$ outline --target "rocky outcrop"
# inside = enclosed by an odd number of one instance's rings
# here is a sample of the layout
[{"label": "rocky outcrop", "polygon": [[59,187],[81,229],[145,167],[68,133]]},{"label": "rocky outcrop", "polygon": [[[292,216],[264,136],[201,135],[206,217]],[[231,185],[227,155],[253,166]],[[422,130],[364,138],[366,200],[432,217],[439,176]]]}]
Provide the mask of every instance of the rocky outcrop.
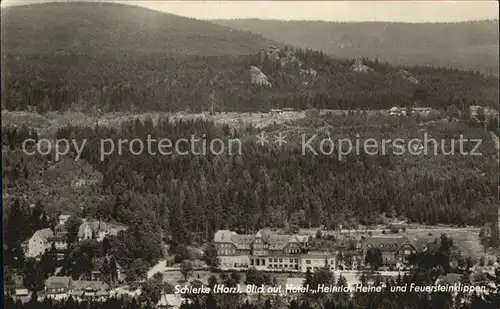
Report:
[{"label": "rocky outcrop", "polygon": [[352,71],[357,72],[364,73],[373,72],[374,70],[368,66],[364,65],[361,59],[357,59],[353,65],[351,67]]},{"label": "rocky outcrop", "polygon": [[272,86],[267,79],[266,75],[258,67],[264,67],[264,62],[269,60],[273,61],[282,68],[286,68],[289,73],[300,73],[302,80],[310,81],[319,74],[317,71],[311,68],[303,68],[303,63],[295,53],[293,50],[286,49],[282,50],[275,46],[271,46],[266,49],[259,52],[260,58],[260,65],[251,67],[252,83],[264,86],[270,87]]},{"label": "rocky outcrop", "polygon": [[260,50],[261,63],[263,63],[264,59],[264,57],[267,57],[274,60],[279,61],[280,59],[280,55],[281,51],[278,47],[274,46],[271,46],[266,49],[261,51]]},{"label": "rocky outcrop", "polygon": [[250,68],[251,82],[253,84],[266,87],[272,87],[272,84],[268,81],[267,76],[263,73],[261,71],[258,67],[254,66],[251,66]]},{"label": "rocky outcrop", "polygon": [[279,62],[281,67],[283,68],[287,66],[295,66],[301,68],[302,62],[295,54],[292,50],[282,50],[274,46],[272,46],[260,52],[261,62],[261,66],[264,61],[265,56],[266,57],[275,61]]},{"label": "rocky outcrop", "polygon": [[289,50],[283,52],[281,57],[280,58],[280,64],[282,68],[288,66],[294,66],[300,68],[301,68],[303,63],[302,62],[295,54],[293,51]]},{"label": "rocky outcrop", "polygon": [[412,76],[411,75],[408,71],[404,70],[401,70],[397,72],[397,75],[404,79],[413,84],[419,84],[419,80]]}]

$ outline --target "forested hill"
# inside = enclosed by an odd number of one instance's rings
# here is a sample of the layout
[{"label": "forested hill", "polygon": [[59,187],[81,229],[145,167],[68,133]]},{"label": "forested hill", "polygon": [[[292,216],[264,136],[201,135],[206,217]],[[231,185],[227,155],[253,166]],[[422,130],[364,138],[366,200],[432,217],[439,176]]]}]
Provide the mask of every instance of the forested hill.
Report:
[{"label": "forested hill", "polygon": [[[212,23],[186,18],[128,5],[108,3],[48,3],[2,9],[2,108],[10,110],[34,110],[41,112],[66,109],[113,111],[126,110],[149,111],[268,111],[272,108],[287,107],[302,109],[313,107],[324,109],[387,109],[393,106],[406,106],[417,105],[445,109],[455,104],[460,110],[470,105],[498,106],[498,77],[485,76],[477,72],[418,66],[401,67],[367,59],[355,64],[354,57],[363,53],[349,55],[350,59],[339,59],[315,50],[315,43],[302,50],[290,49],[256,34],[232,29]],[[491,41],[490,36],[478,37],[473,41],[483,45]],[[357,42],[357,31],[347,41]],[[365,39],[375,36],[376,32],[367,32]],[[430,57],[438,51],[428,51]],[[296,30],[282,31],[288,34]]]},{"label": "forested hill", "polygon": [[154,53],[199,55],[246,54],[256,52],[265,47],[278,44],[256,34],[232,29],[212,23],[183,17],[134,6],[110,3],[80,3],[48,3],[2,8],[2,52],[22,54],[93,54],[110,53],[117,54]]},{"label": "forested hill", "polygon": [[218,24],[263,35],[264,37],[299,47],[316,49],[337,57],[352,57],[365,56],[371,58],[379,57],[381,60],[396,64],[417,65],[447,66],[457,68],[479,70],[485,73],[497,75],[499,70],[499,20],[450,23],[425,23],[421,24],[407,23],[370,22],[355,23],[312,21],[290,21],[247,19],[239,20],[216,20]]},{"label": "forested hill", "polygon": [[[280,50],[279,54],[287,54],[277,60],[271,48],[271,55],[255,54],[244,56],[189,56],[167,57],[161,54],[124,57],[104,56],[34,55],[24,56],[4,55],[2,62],[3,75],[2,108],[9,110],[35,110],[42,113],[49,110],[120,111],[207,111],[266,112],[273,108],[287,107],[302,110],[310,108],[352,110],[356,109],[373,110],[388,109],[394,106],[427,106],[439,109],[446,109],[454,105],[462,110],[473,104],[497,108],[499,95],[498,78],[477,73],[450,69],[426,67],[398,67],[366,60],[356,65],[354,60],[336,60],[322,53],[309,50]],[[265,85],[255,84],[260,81]]]}]

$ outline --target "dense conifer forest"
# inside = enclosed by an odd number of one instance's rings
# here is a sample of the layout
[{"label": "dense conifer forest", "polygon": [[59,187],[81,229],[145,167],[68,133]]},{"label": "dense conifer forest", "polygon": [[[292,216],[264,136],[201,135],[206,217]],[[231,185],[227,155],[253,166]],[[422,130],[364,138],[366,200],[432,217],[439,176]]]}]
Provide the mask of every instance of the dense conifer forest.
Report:
[{"label": "dense conifer forest", "polygon": [[[80,160],[89,163],[91,172],[82,173],[84,166],[68,164],[75,158],[75,151],[60,162],[53,162],[54,154],[33,156],[19,155],[21,141],[33,132],[14,129],[10,131],[11,150],[3,155],[4,204],[8,211],[6,228],[13,244],[18,244],[37,228],[20,230],[19,226],[30,226],[31,211],[23,198],[39,199],[42,208],[53,214],[59,211],[70,211],[81,216],[123,223],[130,227],[123,235],[113,238],[111,247],[120,264],[127,265],[139,258],[151,264],[161,257],[161,235],[169,235],[174,243],[187,244],[210,240],[217,229],[231,229],[244,233],[251,233],[265,227],[283,228],[291,231],[301,228],[324,226],[329,229],[356,228],[358,224],[371,225],[382,223],[380,213],[392,218],[406,218],[411,222],[430,224],[479,225],[497,220],[497,198],[498,176],[494,148],[488,131],[470,121],[437,122],[426,129],[435,138],[450,139],[464,133],[466,138],[482,138],[481,156],[445,155],[372,155],[351,153],[340,160],[337,155],[303,155],[297,142],[299,133],[288,129],[290,143],[282,148],[271,146],[261,147],[255,143],[255,134],[261,131],[249,126],[233,129],[202,120],[180,121],[161,119],[157,122],[147,119],[124,122],[120,128],[67,126],[57,131],[56,138],[88,139]],[[290,124],[265,128],[269,133],[283,130],[291,125],[313,129],[330,124],[329,134],[333,139],[349,137],[358,134],[363,138],[381,138],[390,136],[417,137],[422,134],[414,117],[394,117],[361,113],[357,115],[331,116],[311,116]],[[101,139],[137,138],[145,141],[149,136],[158,139],[167,137],[173,141],[193,135],[207,135],[207,140],[237,138],[242,141],[242,153],[214,155],[209,152],[205,155],[151,155],[147,153],[133,155],[127,149],[102,158],[99,153]],[[97,182],[78,190],[68,186],[60,194],[67,202],[59,208],[53,206],[54,200],[49,194],[40,195],[37,186],[38,173],[54,179],[49,192],[66,183],[58,177],[98,174]],[[57,168],[61,176],[50,176]]]},{"label": "dense conifer forest", "polygon": [[[100,110],[104,112],[125,110],[146,111],[178,111],[189,110],[195,112],[210,111],[213,106],[215,111],[267,111],[272,108],[288,107],[303,110],[311,106],[322,109],[358,109],[373,110],[388,109],[394,106],[425,106],[441,109],[454,105],[463,108],[472,105],[495,107],[498,103],[498,78],[471,71],[426,67],[397,67],[364,59],[364,63],[375,71],[363,73],[351,71],[352,60],[339,60],[328,57],[323,53],[309,50],[295,50],[296,57],[303,62],[302,67],[317,70],[317,76],[301,75],[299,66],[292,64],[285,67],[267,57],[263,59],[257,54],[249,56],[169,56],[158,53],[146,55],[28,55],[3,54],[3,76],[2,107],[9,110],[35,110],[39,112],[69,110]],[[268,88],[250,84],[250,65],[259,66],[273,87]],[[414,85],[397,73],[403,68],[420,82]]]}]

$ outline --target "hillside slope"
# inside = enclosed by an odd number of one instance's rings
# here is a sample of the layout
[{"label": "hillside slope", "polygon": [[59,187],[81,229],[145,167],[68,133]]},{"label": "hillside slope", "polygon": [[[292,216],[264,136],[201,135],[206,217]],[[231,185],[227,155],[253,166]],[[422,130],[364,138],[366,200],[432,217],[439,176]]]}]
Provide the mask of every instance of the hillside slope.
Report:
[{"label": "hillside slope", "polygon": [[330,55],[349,58],[364,56],[371,58],[377,57],[381,60],[396,64],[446,66],[462,69],[474,69],[490,74],[498,74],[499,66],[499,39],[498,20],[492,21],[481,21],[454,23],[431,23],[419,24],[378,22],[344,23],[316,21],[284,21],[272,20],[244,19],[242,20],[216,20],[218,24],[241,30],[254,32],[267,38],[302,48],[310,48],[316,50],[321,50]]},{"label": "hillside slope", "polygon": [[104,112],[133,110],[148,111],[265,111],[278,107],[289,107],[302,110],[312,106],[322,109],[387,109],[393,106],[409,106],[418,101],[419,105],[443,109],[453,105],[463,108],[470,105],[483,105],[493,107],[498,106],[498,78],[472,72],[424,67],[400,67],[367,59],[343,60],[315,51],[282,48],[275,42],[253,34],[209,23],[122,4],[76,3],[52,3],[9,8],[2,11],[2,110],[35,110],[42,113],[52,110],[100,111]]},{"label": "hillside slope", "polygon": [[9,110],[35,110],[39,111],[72,109],[85,111],[100,110],[104,112],[133,110],[150,111],[174,111],[189,110],[198,112],[210,110],[244,112],[267,111],[272,108],[287,107],[303,110],[311,106],[323,109],[388,109],[394,106],[409,106],[418,101],[418,105],[444,109],[453,104],[462,109],[470,105],[498,106],[498,78],[477,73],[450,69],[422,67],[401,67],[365,60],[359,61],[333,59],[320,52],[299,50],[287,51],[269,48],[265,57],[262,53],[242,56],[214,56],[210,57],[190,56],[175,56],[169,57],[156,54],[130,57],[102,56],[7,56],[2,60],[3,67],[2,108]]},{"label": "hillside slope", "polygon": [[2,34],[2,52],[22,54],[57,54],[73,53],[86,54],[115,53],[119,54],[142,53],[195,54],[200,55],[243,54],[253,53],[263,48],[276,43],[255,34],[231,29],[208,22],[178,16],[134,6],[110,3],[46,3],[3,8],[1,16]]}]

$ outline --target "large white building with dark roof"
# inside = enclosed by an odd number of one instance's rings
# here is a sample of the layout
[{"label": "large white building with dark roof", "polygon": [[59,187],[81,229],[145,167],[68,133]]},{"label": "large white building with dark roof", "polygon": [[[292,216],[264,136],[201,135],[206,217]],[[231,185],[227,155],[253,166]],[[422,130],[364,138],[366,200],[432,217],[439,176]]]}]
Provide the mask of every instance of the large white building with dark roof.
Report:
[{"label": "large white building with dark roof", "polygon": [[262,270],[301,271],[301,259],[307,253],[308,243],[308,236],[302,235],[293,235],[276,233],[266,229],[262,229],[255,234],[238,234],[229,230],[218,230],[213,238],[218,250],[218,256],[220,260],[220,267],[223,269],[231,269],[253,267]]},{"label": "large white building with dark roof", "polygon": [[[348,268],[352,269],[364,264],[364,259],[367,251],[372,247],[380,250],[382,257],[382,266],[398,269],[405,268],[411,255],[425,250],[422,246],[401,235],[386,235],[372,236],[365,239],[343,238],[338,238],[334,240],[319,240],[310,235],[290,234],[284,234],[267,229],[263,229],[254,234],[241,234],[228,230],[220,230],[215,233],[214,242],[217,248],[221,269],[237,269],[254,267],[259,270],[276,271],[288,271],[305,272],[309,269],[313,271],[326,266],[331,270]],[[352,263],[345,264],[339,256],[350,255]]]}]

